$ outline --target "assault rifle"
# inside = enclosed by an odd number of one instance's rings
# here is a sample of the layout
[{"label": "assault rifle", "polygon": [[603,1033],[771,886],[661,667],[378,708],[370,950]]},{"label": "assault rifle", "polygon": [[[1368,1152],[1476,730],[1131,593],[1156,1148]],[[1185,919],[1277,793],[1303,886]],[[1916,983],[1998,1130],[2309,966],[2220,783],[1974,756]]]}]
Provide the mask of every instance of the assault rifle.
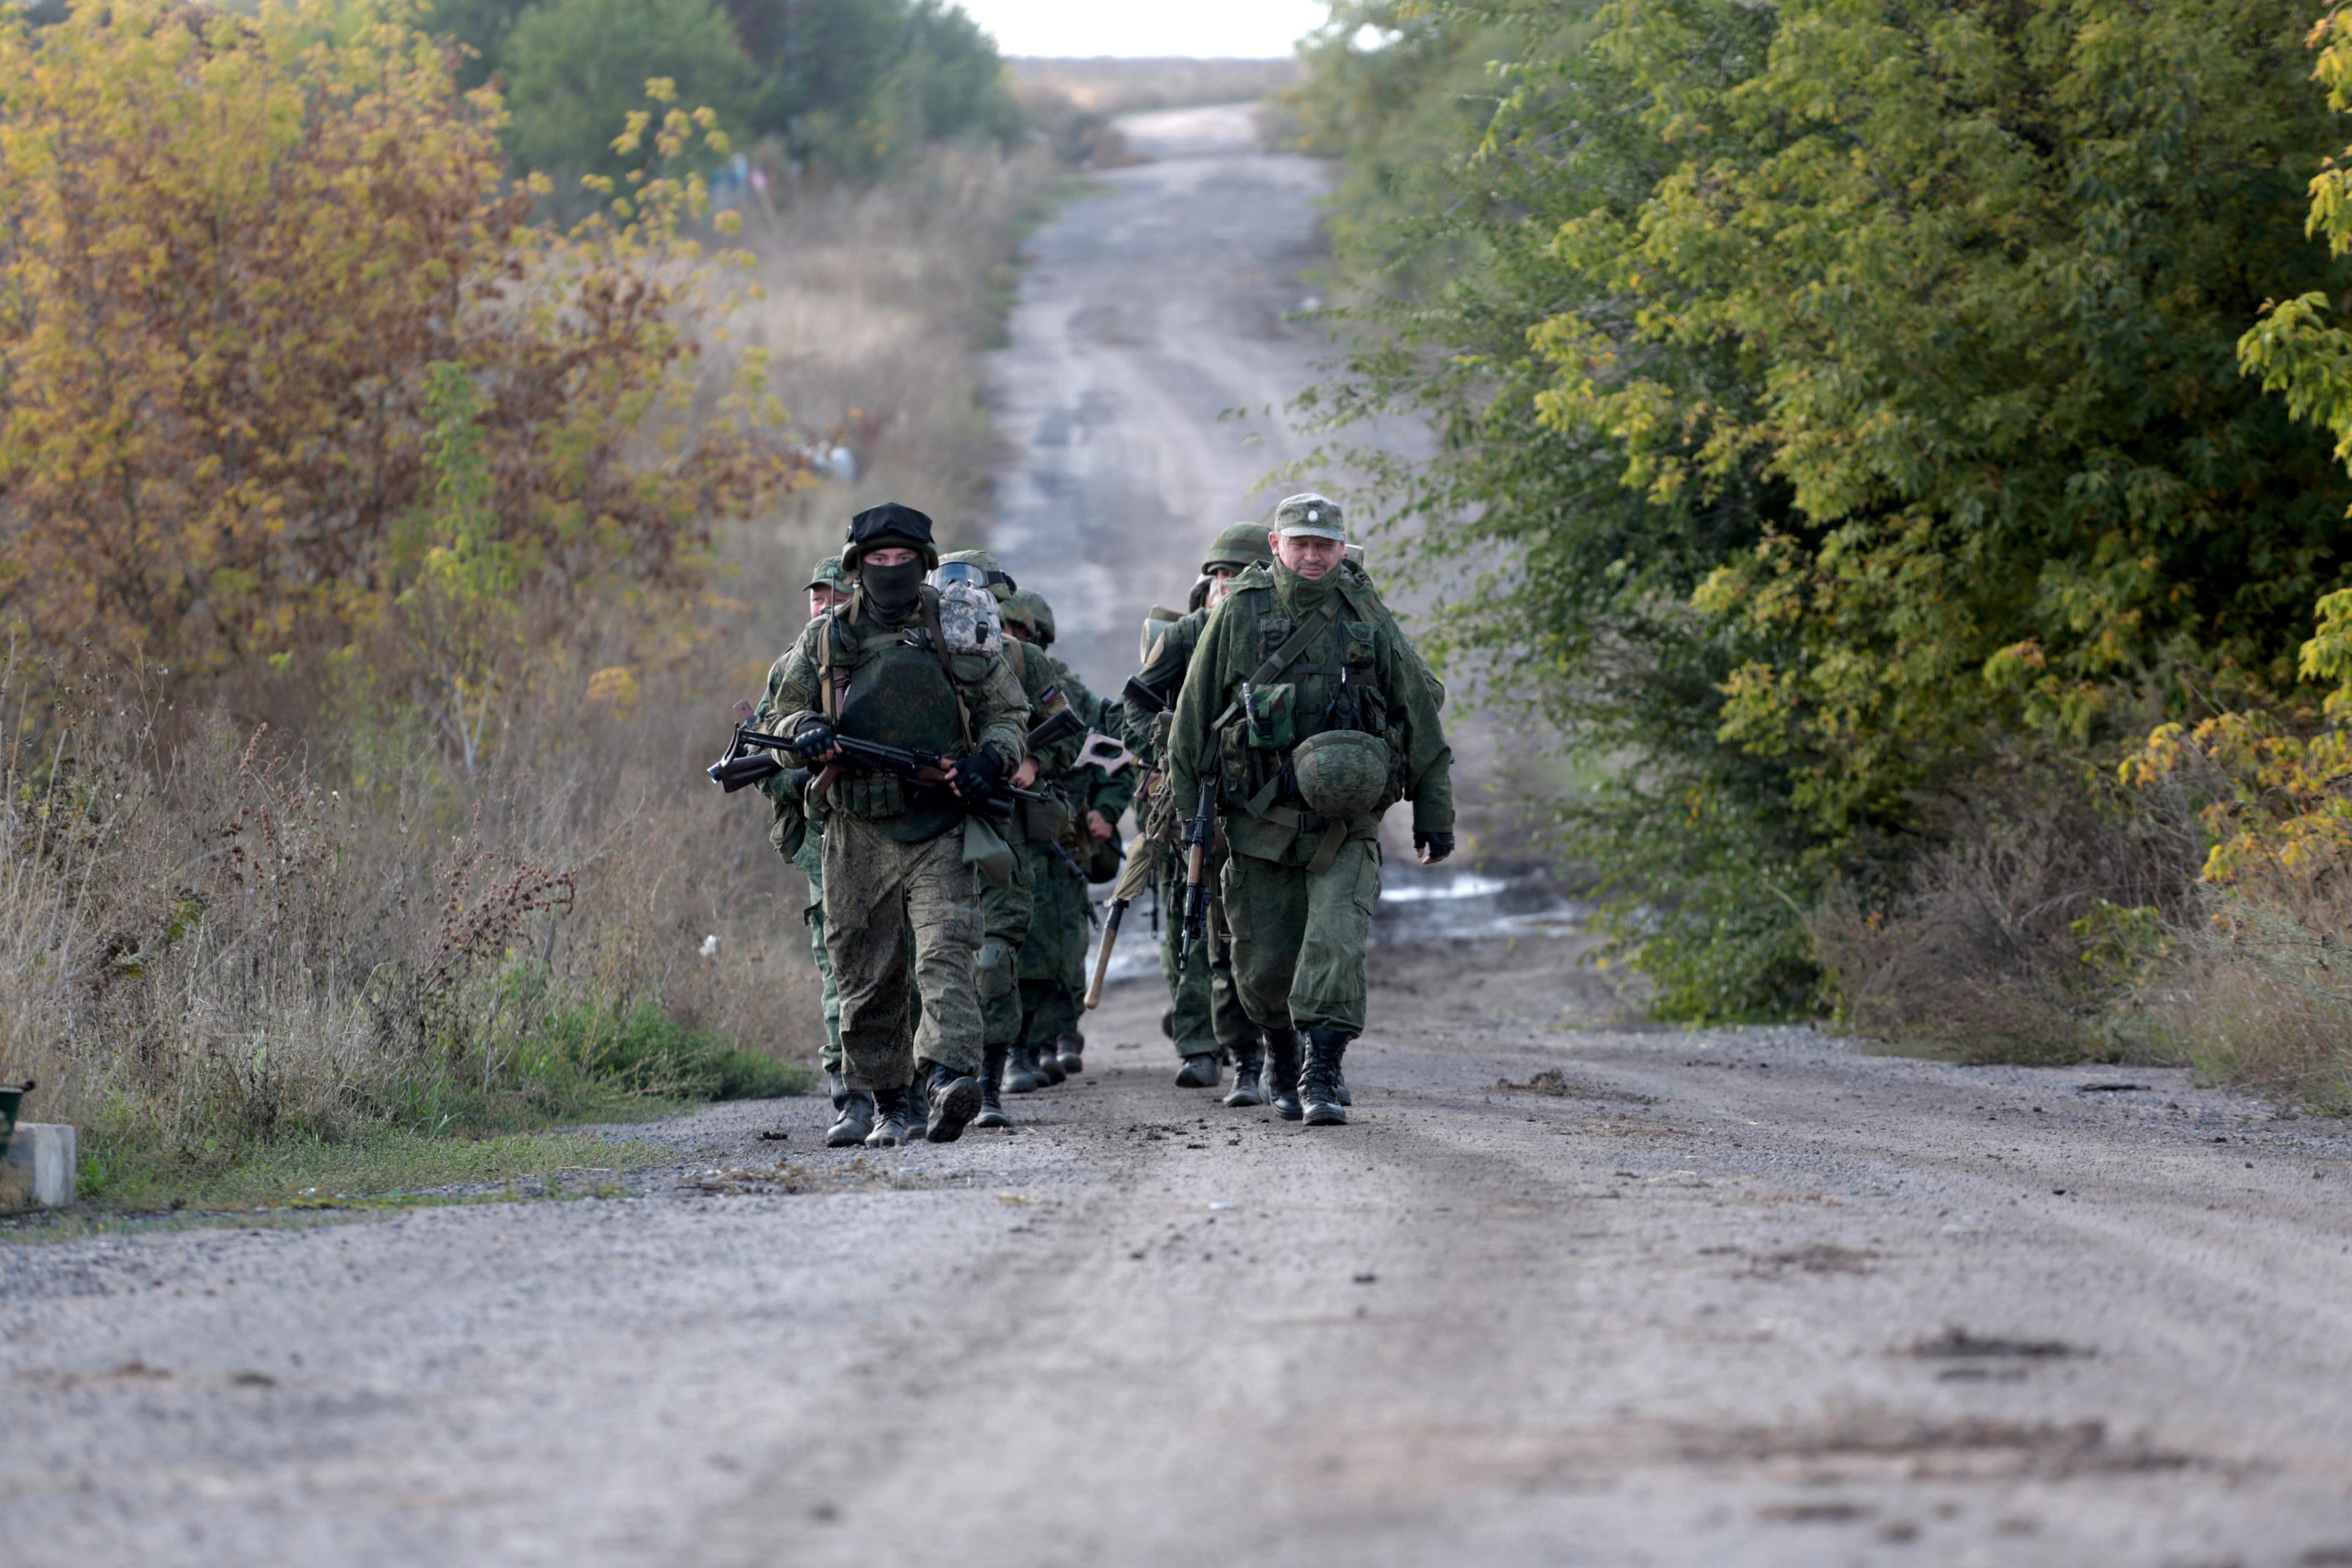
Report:
[{"label": "assault rifle", "polygon": [[[728,752],[705,773],[730,794],[784,773],[787,765],[778,752],[803,764],[813,760],[796,739],[751,730],[747,723],[737,724]],[[840,753],[826,772],[844,763],[894,775],[913,783],[949,787],[948,759],[940,753],[866,741],[835,732],[830,748]],[[1028,731],[1027,747],[1033,752],[1084,731],[1084,722],[1066,707]],[[996,816],[1010,811],[1013,800],[1042,801],[1047,798],[1042,792],[1022,788],[1001,782],[982,807]]]},{"label": "assault rifle", "polygon": [[1204,780],[1200,790],[1197,814],[1187,821],[1183,839],[1187,856],[1185,897],[1178,951],[1179,973],[1186,969],[1192,944],[1206,937],[1210,891],[1207,880],[1207,864],[1214,830],[1213,784]]}]

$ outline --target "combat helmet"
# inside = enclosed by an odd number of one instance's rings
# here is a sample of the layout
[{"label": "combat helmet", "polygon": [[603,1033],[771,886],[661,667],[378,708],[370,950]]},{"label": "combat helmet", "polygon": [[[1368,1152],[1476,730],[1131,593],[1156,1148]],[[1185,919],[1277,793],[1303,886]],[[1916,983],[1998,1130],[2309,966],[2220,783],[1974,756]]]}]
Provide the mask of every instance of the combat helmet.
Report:
[{"label": "combat helmet", "polygon": [[1231,524],[1218,533],[1200,569],[1203,574],[1221,569],[1236,573],[1272,558],[1268,543],[1268,528],[1264,524],[1244,521]]},{"label": "combat helmet", "polygon": [[1050,647],[1055,639],[1055,622],[1052,611],[1045,599],[1033,590],[1016,590],[1005,600],[1001,608],[1002,618],[1008,626],[1029,633],[1039,647]]},{"label": "combat helmet", "polygon": [[898,502],[887,502],[855,514],[849,525],[841,559],[844,569],[855,573],[868,550],[885,547],[908,547],[917,551],[927,570],[938,566],[940,556],[933,539],[933,521],[923,512]]},{"label": "combat helmet", "polygon": [[1019,586],[1014,579],[1001,568],[990,551],[982,549],[971,549],[943,554],[929,578],[933,585],[943,589],[955,581],[967,582],[987,592],[1001,604],[1011,597]]},{"label": "combat helmet", "polygon": [[1339,729],[1322,731],[1301,742],[1292,752],[1291,764],[1300,793],[1310,809],[1331,822],[1352,822],[1379,814],[1390,802],[1391,752],[1383,738],[1362,731]]}]

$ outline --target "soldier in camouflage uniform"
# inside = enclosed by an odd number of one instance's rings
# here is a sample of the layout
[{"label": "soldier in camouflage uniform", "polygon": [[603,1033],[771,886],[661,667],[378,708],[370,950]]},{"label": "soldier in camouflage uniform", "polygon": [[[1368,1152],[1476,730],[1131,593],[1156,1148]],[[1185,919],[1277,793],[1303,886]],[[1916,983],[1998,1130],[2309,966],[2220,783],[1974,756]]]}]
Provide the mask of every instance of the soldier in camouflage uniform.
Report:
[{"label": "soldier in camouflage uniform", "polygon": [[[1011,887],[983,886],[983,941],[976,973],[984,1026],[983,1107],[972,1123],[976,1127],[1010,1128],[1013,1124],[1001,1103],[1009,1055],[1024,1024],[1018,957],[1032,922],[1032,871],[1026,853],[1015,853]],[[1065,702],[1047,659],[1031,657],[1025,643],[1007,637],[1003,655],[1024,689],[1030,707],[1026,723],[1034,729]],[[945,554],[932,578],[936,586],[956,577],[985,589],[1002,605],[1018,587],[988,551],[975,550]],[[1083,742],[1076,738],[1052,744],[1044,753],[1026,756],[1013,780],[1024,788],[1067,769]]]},{"label": "soldier in camouflage uniform", "polygon": [[[931,1142],[953,1142],[981,1108],[984,1032],[973,972],[983,932],[978,872],[967,857],[967,816],[1019,767],[1025,751],[1026,698],[1001,654],[954,649],[941,632],[939,592],[922,578],[939,561],[928,516],[889,502],[853,518],[842,563],[856,584],[849,601],[814,621],[773,670],[755,726],[798,739],[820,773],[807,787],[809,816],[822,822],[824,935],[840,996],[844,1064],[848,1090],[873,1095],[877,1112],[870,1144],[897,1144],[919,1116]],[[926,784],[846,764],[830,743],[835,733],[952,757],[946,783]],[[924,999],[910,1051],[903,1036],[916,976]]]},{"label": "soldier in camouflage uniform", "polygon": [[[1030,860],[1034,901],[1031,929],[1019,958],[1024,1026],[1013,1051],[1006,1087],[1018,1093],[1054,1084],[1083,1070],[1083,1038],[1076,1027],[1085,988],[1089,922],[1087,861],[1099,847],[1116,842],[1116,823],[1133,790],[1132,769],[1113,779],[1093,766],[1067,767],[1044,776],[1055,801],[1045,805],[1024,804],[1015,818]],[[1055,636],[1051,609],[1039,595],[1025,590],[1014,593],[1003,605],[1006,630],[1025,644],[1024,655],[1051,668],[1053,682],[1091,731],[1105,728],[1104,704],[1047,650]]]},{"label": "soldier in camouflage uniform", "polygon": [[1394,619],[1355,575],[1342,569],[1345,517],[1338,503],[1310,492],[1280,502],[1269,541],[1275,562],[1241,574],[1209,618],[1176,707],[1168,762],[1176,800],[1193,801],[1202,780],[1210,781],[1232,852],[1221,879],[1237,986],[1244,1011],[1267,1035],[1267,1082],[1280,1114],[1318,1126],[1346,1122],[1339,1092],[1345,1047],[1365,1026],[1365,948],[1381,887],[1380,816],[1398,799],[1413,802],[1413,840],[1423,864],[1442,862],[1454,849],[1451,756],[1439,719],[1435,684]]},{"label": "soldier in camouflage uniform", "polygon": [[[1223,1102],[1237,1109],[1263,1105],[1261,1036],[1240,1005],[1234,983],[1229,941],[1197,941],[1180,967],[1182,921],[1171,917],[1162,921],[1160,968],[1173,1000],[1171,1034],[1181,1063],[1175,1080],[1180,1088],[1214,1088],[1219,1080],[1219,1053],[1229,1056],[1235,1067],[1235,1085]],[[1175,619],[1157,618],[1147,623],[1143,665],[1135,679],[1172,709],[1212,610],[1241,571],[1270,562],[1265,525],[1243,521],[1221,531],[1203,562],[1191,613]],[[1163,735],[1173,714],[1155,716],[1130,700],[1125,711],[1127,743],[1151,774],[1147,788],[1166,791]],[[1171,835],[1158,846],[1159,901],[1163,911],[1181,910],[1186,861],[1181,843]],[[1212,905],[1212,924],[1222,925],[1222,907]],[[1178,800],[1181,815],[1190,816],[1192,804]],[[1213,871],[1223,864],[1221,854],[1212,859]],[[1139,818],[1148,805],[1139,801]]]},{"label": "soldier in camouflage uniform", "polygon": [[[822,832],[814,824],[804,826],[788,857],[808,879],[809,898],[803,918],[809,929],[814,959],[821,979],[825,1040],[819,1054],[836,1118],[826,1138],[831,1146],[846,1146],[860,1142],[872,1130],[871,1097],[861,1094],[852,1100],[843,1071],[839,994],[824,940]],[[803,769],[764,782],[761,786],[775,804],[775,841],[780,850],[787,848],[786,832],[794,822],[805,824],[803,794],[808,774]],[[837,554],[825,557],[817,565],[804,587],[811,621],[848,599],[853,589]]]}]

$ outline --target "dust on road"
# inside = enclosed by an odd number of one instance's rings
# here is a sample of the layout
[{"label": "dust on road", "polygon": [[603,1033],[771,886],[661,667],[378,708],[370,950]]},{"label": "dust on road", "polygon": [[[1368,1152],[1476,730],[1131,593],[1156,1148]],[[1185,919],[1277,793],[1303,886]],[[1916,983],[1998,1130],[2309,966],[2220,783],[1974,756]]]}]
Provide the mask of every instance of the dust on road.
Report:
[{"label": "dust on road", "polygon": [[[1867,1056],[1801,1028],[1682,1032],[1632,1024],[1574,934],[1391,942],[1375,954],[1371,1030],[1349,1056],[1356,1123],[1313,1132],[1174,1087],[1150,984],[1120,985],[1092,1021],[1087,1075],[1013,1104],[1024,1130],[880,1156],[821,1150],[821,1101],[721,1107],[657,1130],[680,1153],[618,1195],[432,1208],[315,1228],[194,1231],[0,1248],[0,1498],[11,1564],[1024,1564],[1363,1563],[2277,1565],[2351,1563],[2352,1140],[2162,1071],[1978,1069]],[[1089,678],[1122,674],[1134,601],[1182,592],[1202,518],[1264,472],[1269,454],[1218,410],[1277,396],[1307,346],[1286,336],[1316,173],[1197,136],[1046,229],[1011,355],[1079,364],[1068,419],[1008,391],[1007,425],[1024,445],[1013,525],[1045,530],[1060,482],[1109,508],[1125,474],[1168,504],[1125,533],[1008,536],[1007,549],[1061,606],[1132,552],[1153,581],[1071,635]],[[1078,263],[1118,226],[1169,265],[1122,295]],[[1188,282],[1222,265],[1272,312],[1253,338]]]}]

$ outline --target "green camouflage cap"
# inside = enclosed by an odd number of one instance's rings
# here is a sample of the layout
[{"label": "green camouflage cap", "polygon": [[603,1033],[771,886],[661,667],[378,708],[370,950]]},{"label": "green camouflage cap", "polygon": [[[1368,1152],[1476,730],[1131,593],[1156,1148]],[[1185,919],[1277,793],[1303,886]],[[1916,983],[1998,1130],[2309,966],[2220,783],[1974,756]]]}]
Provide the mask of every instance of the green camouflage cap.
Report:
[{"label": "green camouflage cap", "polygon": [[1017,590],[1003,603],[1001,613],[1005,624],[1029,632],[1041,647],[1050,647],[1055,638],[1055,623],[1052,611],[1042,596],[1031,590]]},{"label": "green camouflage cap", "polygon": [[1268,531],[1265,525],[1245,521],[1232,524],[1220,531],[1202,563],[1202,571],[1204,574],[1219,569],[1238,572],[1270,559]]},{"label": "green camouflage cap", "polygon": [[841,555],[828,555],[818,563],[803,588],[803,592],[813,591],[820,587],[828,588],[845,595],[852,592],[853,584],[845,574]]},{"label": "green camouflage cap", "polygon": [[1277,506],[1273,531],[1284,537],[1317,537],[1343,542],[1347,538],[1343,508],[1337,502],[1317,492],[1305,492],[1284,499]]}]

